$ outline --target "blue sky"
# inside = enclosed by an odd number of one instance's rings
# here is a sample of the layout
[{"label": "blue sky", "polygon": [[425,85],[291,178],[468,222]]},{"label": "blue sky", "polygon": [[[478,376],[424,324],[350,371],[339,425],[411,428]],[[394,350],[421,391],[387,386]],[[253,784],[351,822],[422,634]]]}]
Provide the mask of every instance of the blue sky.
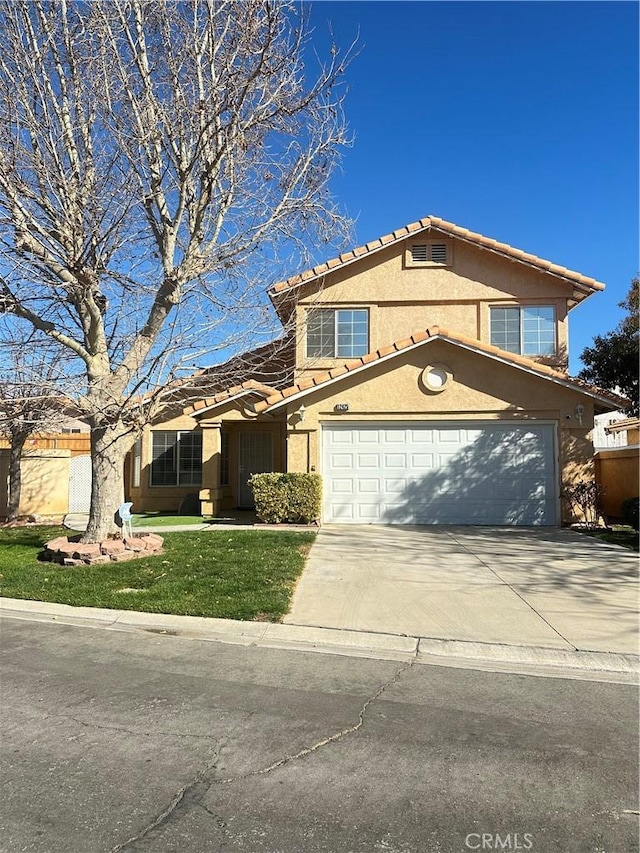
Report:
[{"label": "blue sky", "polygon": [[618,308],[640,266],[638,246],[638,3],[622,2],[337,2],[316,0],[312,5],[313,40],[320,50],[327,47],[327,21],[331,22],[336,43],[345,48],[358,33],[362,51],[347,70],[346,114],[355,140],[332,184],[337,200],[356,221],[357,246],[432,213],[603,281],[608,288],[575,308],[570,315],[570,371],[580,370],[579,354],[595,335],[612,329],[624,313]]}]

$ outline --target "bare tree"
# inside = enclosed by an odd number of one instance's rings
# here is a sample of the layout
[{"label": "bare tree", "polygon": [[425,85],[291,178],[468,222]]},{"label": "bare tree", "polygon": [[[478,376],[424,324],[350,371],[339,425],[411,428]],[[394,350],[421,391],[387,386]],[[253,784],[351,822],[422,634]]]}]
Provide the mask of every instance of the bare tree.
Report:
[{"label": "bare tree", "polygon": [[298,262],[308,262],[310,248],[344,237],[350,225],[332,202],[327,185],[347,139],[342,107],[342,76],[352,48],[343,57],[336,47],[309,77],[310,44],[304,4],[274,0],[111,0],[107,3],[71,3],[66,0],[0,0],[3,47],[0,58],[0,309],[37,330],[80,363],[85,384],[76,402],[91,425],[93,480],[90,521],[84,541],[100,540],[112,530],[114,508],[121,503],[123,458],[145,422],[162,411],[177,368],[205,352],[238,350],[237,330],[252,327],[256,342],[268,339],[273,321],[265,300],[265,287],[281,275],[283,262],[295,252]]},{"label": "bare tree", "polygon": [[34,335],[21,339],[17,338],[14,330],[7,328],[2,328],[2,372],[0,376],[0,434],[6,437],[9,443],[9,463],[7,521],[15,521],[19,516],[22,481],[22,469],[21,462],[26,442],[31,436],[59,428],[65,419],[65,411],[68,401],[62,399],[57,391],[58,366],[51,357],[51,349],[44,346],[34,346]]}]

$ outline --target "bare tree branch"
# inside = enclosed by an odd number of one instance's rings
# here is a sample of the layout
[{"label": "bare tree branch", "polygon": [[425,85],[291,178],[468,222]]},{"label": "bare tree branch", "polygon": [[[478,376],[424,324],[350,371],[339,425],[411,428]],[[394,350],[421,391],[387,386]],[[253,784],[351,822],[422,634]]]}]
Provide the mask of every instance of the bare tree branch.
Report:
[{"label": "bare tree branch", "polygon": [[[0,59],[0,310],[78,360],[85,380],[76,402],[92,424],[94,478],[103,492],[94,494],[89,537],[104,533],[121,485],[121,459],[136,432],[189,386],[175,381],[193,353],[219,355],[240,372],[240,360],[229,362],[228,356],[282,334],[268,304],[266,288],[285,273],[290,258],[297,267],[312,260],[317,247],[342,241],[351,227],[330,196],[329,180],[349,139],[343,114],[343,73],[354,53],[353,44],[343,55],[336,47],[313,73],[305,6],[288,0],[116,0],[100,3],[36,0],[0,0],[3,49]],[[211,373],[193,382],[192,393],[202,393],[202,381],[214,381]]]}]

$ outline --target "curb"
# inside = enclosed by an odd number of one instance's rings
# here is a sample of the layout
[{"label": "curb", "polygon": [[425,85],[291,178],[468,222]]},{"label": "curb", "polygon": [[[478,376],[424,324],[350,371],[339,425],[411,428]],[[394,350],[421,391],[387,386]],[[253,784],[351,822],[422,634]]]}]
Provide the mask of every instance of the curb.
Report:
[{"label": "curb", "polygon": [[421,664],[483,669],[494,671],[576,678],[612,680],[635,683],[640,673],[640,655],[595,651],[572,650],[473,642],[262,622],[251,622],[192,616],[183,616],[124,610],[84,607],[20,599],[0,598],[0,615],[8,618],[130,632],[144,632],[237,645],[319,652],[385,660],[414,661]]}]

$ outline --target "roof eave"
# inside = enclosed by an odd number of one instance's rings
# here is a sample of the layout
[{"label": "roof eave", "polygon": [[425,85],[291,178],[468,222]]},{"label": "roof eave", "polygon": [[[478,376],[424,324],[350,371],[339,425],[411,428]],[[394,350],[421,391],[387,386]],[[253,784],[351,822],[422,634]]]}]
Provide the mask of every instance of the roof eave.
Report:
[{"label": "roof eave", "polygon": [[410,352],[434,340],[439,339],[498,362],[510,367],[521,370],[530,375],[547,380],[580,394],[587,396],[601,405],[605,411],[612,411],[628,403],[624,398],[611,399],[602,395],[595,389],[586,388],[570,379],[564,379],[557,375],[548,373],[501,357],[496,353],[492,353],[443,334],[439,333],[432,335],[425,339],[365,363],[316,385],[311,386],[289,395],[260,410],[260,414],[271,413],[303,398],[319,390],[324,389],[345,379],[355,376],[371,367],[382,364],[396,357]]}]

